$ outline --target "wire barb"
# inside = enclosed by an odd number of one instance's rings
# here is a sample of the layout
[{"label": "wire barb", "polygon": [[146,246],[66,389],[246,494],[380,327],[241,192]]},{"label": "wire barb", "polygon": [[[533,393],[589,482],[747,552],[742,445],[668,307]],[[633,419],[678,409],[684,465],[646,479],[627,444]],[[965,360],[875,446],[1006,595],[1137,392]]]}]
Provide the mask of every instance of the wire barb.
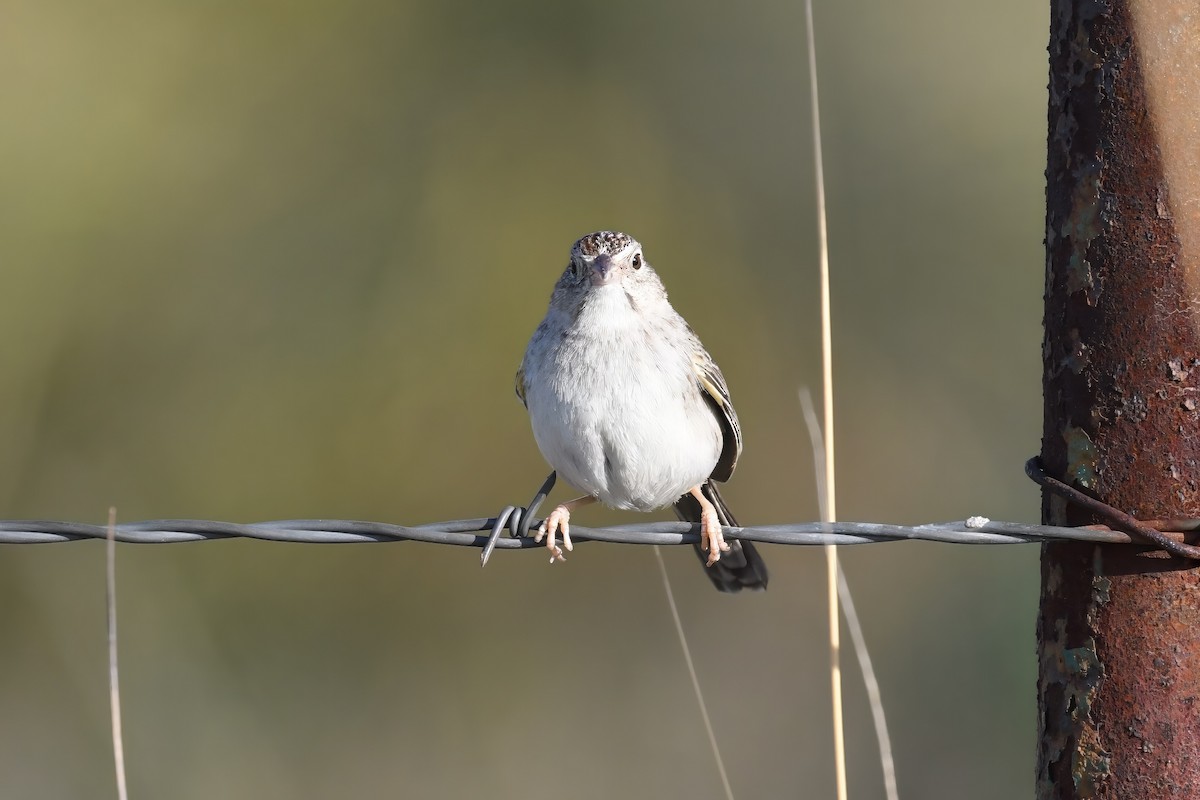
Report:
[{"label": "wire barb", "polygon": [[553,488],[556,481],[556,471],[552,471],[527,507],[505,506],[497,516],[481,553],[481,567],[485,567],[506,524],[514,538],[526,538],[537,510]]}]

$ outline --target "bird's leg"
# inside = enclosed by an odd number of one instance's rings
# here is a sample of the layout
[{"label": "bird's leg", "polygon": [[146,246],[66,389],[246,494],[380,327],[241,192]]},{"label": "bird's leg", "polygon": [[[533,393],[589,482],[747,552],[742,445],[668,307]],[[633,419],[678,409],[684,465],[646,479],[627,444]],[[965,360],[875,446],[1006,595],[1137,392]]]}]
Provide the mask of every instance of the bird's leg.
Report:
[{"label": "bird's leg", "polygon": [[567,551],[572,551],[573,547],[570,537],[569,519],[571,511],[590,504],[596,502],[596,498],[590,495],[580,497],[565,503],[556,506],[541,524],[535,537],[535,542],[541,542],[543,537],[547,537],[547,546],[551,554],[550,564],[556,561],[565,561],[562,551],[556,544],[556,533],[561,530],[563,543]]},{"label": "bird's leg", "polygon": [[701,548],[709,553],[707,565],[711,566],[719,561],[722,552],[730,551],[730,545],[724,540],[721,522],[716,507],[702,494],[701,486],[697,486],[688,491],[698,502],[702,510],[701,519],[702,533]]}]

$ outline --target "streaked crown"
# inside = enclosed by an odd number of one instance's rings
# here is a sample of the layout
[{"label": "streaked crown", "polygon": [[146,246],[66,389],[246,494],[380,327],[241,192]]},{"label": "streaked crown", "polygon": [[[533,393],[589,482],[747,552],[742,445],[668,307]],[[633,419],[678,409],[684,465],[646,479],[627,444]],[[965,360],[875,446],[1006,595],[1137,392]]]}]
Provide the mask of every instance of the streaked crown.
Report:
[{"label": "streaked crown", "polygon": [[601,255],[607,255],[614,256],[638,244],[636,240],[624,233],[616,231],[597,231],[581,238],[573,245],[571,253],[572,259],[581,256],[591,259]]}]

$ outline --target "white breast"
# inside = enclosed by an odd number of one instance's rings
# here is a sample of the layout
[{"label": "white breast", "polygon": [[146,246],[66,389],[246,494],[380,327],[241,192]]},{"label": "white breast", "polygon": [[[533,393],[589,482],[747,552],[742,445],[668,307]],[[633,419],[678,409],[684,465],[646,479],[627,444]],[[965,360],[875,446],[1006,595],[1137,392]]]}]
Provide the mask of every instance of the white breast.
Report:
[{"label": "white breast", "polygon": [[648,327],[645,315],[635,312],[621,287],[615,285],[598,290],[567,336],[552,334],[540,354],[527,356],[525,371],[526,396],[535,438],[545,458],[567,482],[612,507],[645,511],[664,507],[709,477],[721,452],[722,434],[717,418],[704,400],[692,367],[692,355],[666,331],[687,329],[669,305],[663,304],[673,317],[667,326]]}]

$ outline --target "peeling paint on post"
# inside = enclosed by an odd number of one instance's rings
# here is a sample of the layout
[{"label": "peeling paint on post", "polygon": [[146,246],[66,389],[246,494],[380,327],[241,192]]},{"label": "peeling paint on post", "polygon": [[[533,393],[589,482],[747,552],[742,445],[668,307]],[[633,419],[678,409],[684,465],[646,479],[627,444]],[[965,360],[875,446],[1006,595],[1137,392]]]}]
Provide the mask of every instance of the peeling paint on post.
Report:
[{"label": "peeling paint on post", "polygon": [[[1052,0],[1047,195],[1043,461],[1048,472],[1139,518],[1200,517],[1200,158],[1200,17],[1195,0]],[[1043,548],[1041,608],[1038,623],[1039,671],[1037,795],[1038,800],[1200,798],[1200,566],[1134,547],[1055,544]],[[1086,524],[1096,521],[1045,494],[1041,518],[1051,524]]]}]

